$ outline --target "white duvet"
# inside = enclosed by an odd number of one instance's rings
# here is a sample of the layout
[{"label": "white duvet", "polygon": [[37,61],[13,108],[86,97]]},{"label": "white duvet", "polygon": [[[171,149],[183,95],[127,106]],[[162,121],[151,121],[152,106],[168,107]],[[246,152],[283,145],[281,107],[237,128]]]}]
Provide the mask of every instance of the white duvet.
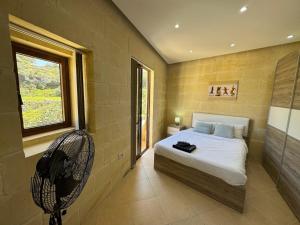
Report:
[{"label": "white duvet", "polygon": [[[156,154],[163,156],[179,163],[196,169],[219,178],[231,185],[245,185],[247,178],[245,168],[246,155],[248,151],[246,143],[243,139],[231,139],[194,132],[191,128],[180,132],[156,143],[154,149]],[[197,148],[191,153],[186,153],[172,147],[172,145],[177,143],[177,141],[185,141],[195,145]]]}]

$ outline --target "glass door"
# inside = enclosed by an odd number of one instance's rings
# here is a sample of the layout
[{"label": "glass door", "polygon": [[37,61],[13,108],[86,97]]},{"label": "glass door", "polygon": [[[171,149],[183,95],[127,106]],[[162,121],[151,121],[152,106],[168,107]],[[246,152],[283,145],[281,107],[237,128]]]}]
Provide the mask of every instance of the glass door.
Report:
[{"label": "glass door", "polygon": [[131,62],[131,122],[131,167],[134,167],[136,161],[149,147],[150,108],[150,70],[145,67],[136,61],[137,60],[132,59]]},{"label": "glass door", "polygon": [[142,122],[142,73],[143,69],[142,69],[141,65],[138,64],[137,70],[136,73],[136,78],[137,82],[136,89],[136,158],[140,157],[142,152],[142,148],[141,150],[142,144],[142,132],[141,134]]},{"label": "glass door", "polygon": [[141,142],[141,151],[143,152],[148,149],[149,145],[149,71],[144,68],[142,68],[141,95]]},{"label": "glass door", "polygon": [[145,69],[141,64],[137,68],[137,81],[136,94],[137,92],[136,99],[136,153],[136,157],[138,158],[148,149],[149,145],[149,86],[150,88],[149,81],[149,70]]}]

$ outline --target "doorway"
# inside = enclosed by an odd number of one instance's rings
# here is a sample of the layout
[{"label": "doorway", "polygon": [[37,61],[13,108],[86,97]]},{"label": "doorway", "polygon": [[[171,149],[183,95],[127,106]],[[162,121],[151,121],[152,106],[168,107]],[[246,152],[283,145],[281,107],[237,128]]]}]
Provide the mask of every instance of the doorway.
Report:
[{"label": "doorway", "polygon": [[140,63],[133,59],[131,61],[131,82],[132,86],[131,95],[131,124],[132,146],[131,144],[132,152],[131,150],[132,158],[132,167],[134,166],[137,159],[141,157],[144,152],[149,148],[150,115],[150,70],[146,67]]}]

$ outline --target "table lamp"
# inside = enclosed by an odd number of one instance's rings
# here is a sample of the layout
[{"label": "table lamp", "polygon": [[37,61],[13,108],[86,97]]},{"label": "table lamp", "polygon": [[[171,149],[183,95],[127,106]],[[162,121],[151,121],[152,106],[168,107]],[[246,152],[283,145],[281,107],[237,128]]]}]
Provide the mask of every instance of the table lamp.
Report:
[{"label": "table lamp", "polygon": [[175,121],[175,125],[178,126],[180,125],[181,120],[180,116],[175,116],[175,120],[173,121]]}]

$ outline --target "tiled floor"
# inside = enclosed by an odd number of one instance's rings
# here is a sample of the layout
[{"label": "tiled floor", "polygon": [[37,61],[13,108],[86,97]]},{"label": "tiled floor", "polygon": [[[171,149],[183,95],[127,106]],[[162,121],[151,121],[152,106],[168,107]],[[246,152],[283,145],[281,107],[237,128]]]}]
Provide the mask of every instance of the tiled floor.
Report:
[{"label": "tiled floor", "polygon": [[96,225],[242,225],[298,225],[300,224],[276,190],[274,184],[264,170],[261,165],[253,162],[249,162],[246,204],[244,213],[240,214],[216,201],[161,173],[153,170],[153,150],[149,149],[143,156],[137,164],[136,168],[129,172],[122,182],[117,186],[106,200],[97,206],[96,212],[98,219]]}]

